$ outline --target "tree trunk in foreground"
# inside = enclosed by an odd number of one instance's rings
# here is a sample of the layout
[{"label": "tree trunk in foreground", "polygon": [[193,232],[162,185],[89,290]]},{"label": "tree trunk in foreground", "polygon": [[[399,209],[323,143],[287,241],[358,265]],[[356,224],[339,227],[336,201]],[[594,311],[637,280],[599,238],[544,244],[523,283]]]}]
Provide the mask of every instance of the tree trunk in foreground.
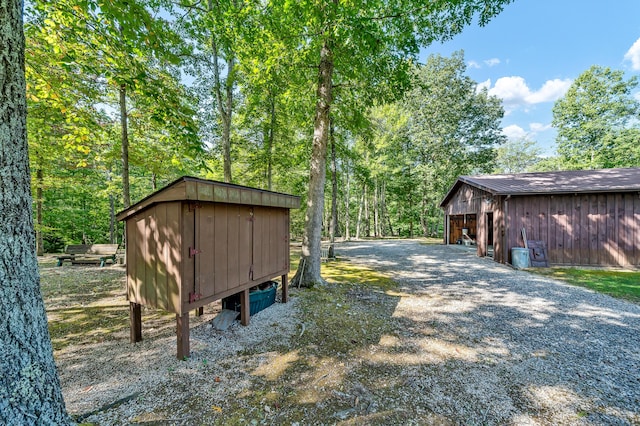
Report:
[{"label": "tree trunk in foreground", "polygon": [[326,177],[326,161],[330,122],[330,108],[332,100],[332,77],[334,68],[332,51],[326,40],[321,49],[318,79],[317,98],[312,151],[310,167],[309,193],[305,221],[305,230],[302,243],[302,254],[300,263],[297,271],[290,284],[309,288],[317,283],[322,283],[321,272],[321,243],[322,221],[324,206],[324,189]]},{"label": "tree trunk in foreground", "polygon": [[22,13],[23,0],[0,0],[0,210],[2,218],[0,222],[0,327],[0,424],[13,425],[63,425],[71,423],[66,411],[55,366],[44,305],[40,291],[40,282],[35,247],[26,132],[26,94],[24,68],[24,39]]}]

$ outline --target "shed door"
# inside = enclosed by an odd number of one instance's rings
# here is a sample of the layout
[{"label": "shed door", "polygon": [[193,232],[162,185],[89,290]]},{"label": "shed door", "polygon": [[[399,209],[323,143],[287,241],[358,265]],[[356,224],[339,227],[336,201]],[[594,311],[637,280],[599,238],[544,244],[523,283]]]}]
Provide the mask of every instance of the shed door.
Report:
[{"label": "shed door", "polygon": [[288,210],[280,208],[262,207],[254,207],[253,238],[252,256],[253,262],[253,271],[252,279],[256,281],[261,282],[272,277],[278,272],[282,270],[288,270],[289,266],[289,243],[288,239],[289,233],[289,214]]},{"label": "shed door", "polygon": [[193,293],[200,299],[228,292],[249,282],[251,278],[252,254],[253,214],[251,207],[231,204],[213,203],[202,204],[196,211],[194,227],[194,244],[196,253],[193,253],[194,265],[194,286]]}]

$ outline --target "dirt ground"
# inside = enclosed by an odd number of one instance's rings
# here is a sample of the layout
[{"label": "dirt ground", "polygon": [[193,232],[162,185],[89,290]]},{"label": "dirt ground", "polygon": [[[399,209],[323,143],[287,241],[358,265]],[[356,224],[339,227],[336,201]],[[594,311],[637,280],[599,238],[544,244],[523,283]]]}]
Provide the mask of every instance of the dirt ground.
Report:
[{"label": "dirt ground", "polygon": [[59,372],[68,409],[80,422],[101,425],[142,424],[152,425],[257,424],[317,425],[332,424],[518,424],[547,425],[640,424],[640,355],[637,350],[640,322],[639,306],[480,259],[460,248],[398,240],[342,243],[335,247],[339,260],[328,264],[323,272],[329,284],[312,289],[291,289],[291,304],[278,303],[254,316],[248,328],[235,324],[223,333],[209,324],[219,310],[219,303],[208,306],[203,317],[192,317],[191,336],[192,357],[185,361],[175,360],[175,317],[148,309],[143,316],[143,343],[129,344],[128,307],[124,298],[124,269],[118,265],[105,268],[65,266],[60,269],[44,261],[41,274]]}]

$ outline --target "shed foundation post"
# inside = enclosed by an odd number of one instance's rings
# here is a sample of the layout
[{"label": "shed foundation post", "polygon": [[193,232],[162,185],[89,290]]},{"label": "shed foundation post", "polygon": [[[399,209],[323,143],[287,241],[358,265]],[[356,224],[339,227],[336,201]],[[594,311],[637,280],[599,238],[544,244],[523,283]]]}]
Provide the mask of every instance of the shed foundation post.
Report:
[{"label": "shed foundation post", "polygon": [[176,314],[177,330],[177,357],[179,360],[183,360],[188,357],[190,353],[189,336],[189,312],[182,315]]},{"label": "shed foundation post", "polygon": [[249,289],[246,289],[241,292],[241,310],[240,321],[243,326],[248,326],[250,319],[250,294]]},{"label": "shed foundation post", "polygon": [[288,301],[288,276],[289,275],[285,274],[281,276],[282,290],[282,303],[287,303]]},{"label": "shed foundation post", "polygon": [[131,343],[134,343],[142,341],[142,335],[141,312],[141,305],[130,301],[130,339]]}]

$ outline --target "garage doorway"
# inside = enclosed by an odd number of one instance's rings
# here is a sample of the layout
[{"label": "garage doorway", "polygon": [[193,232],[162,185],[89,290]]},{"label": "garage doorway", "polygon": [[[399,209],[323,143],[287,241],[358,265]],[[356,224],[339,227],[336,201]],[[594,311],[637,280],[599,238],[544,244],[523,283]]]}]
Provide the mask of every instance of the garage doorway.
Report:
[{"label": "garage doorway", "polygon": [[477,233],[477,214],[466,214],[462,215],[449,215],[449,244],[463,244],[463,233],[466,233],[469,237],[475,241]]},{"label": "garage doorway", "polygon": [[487,244],[486,249],[486,256],[493,258],[494,256],[494,231],[493,212],[487,212],[486,215],[486,237],[487,235],[486,244]]}]

